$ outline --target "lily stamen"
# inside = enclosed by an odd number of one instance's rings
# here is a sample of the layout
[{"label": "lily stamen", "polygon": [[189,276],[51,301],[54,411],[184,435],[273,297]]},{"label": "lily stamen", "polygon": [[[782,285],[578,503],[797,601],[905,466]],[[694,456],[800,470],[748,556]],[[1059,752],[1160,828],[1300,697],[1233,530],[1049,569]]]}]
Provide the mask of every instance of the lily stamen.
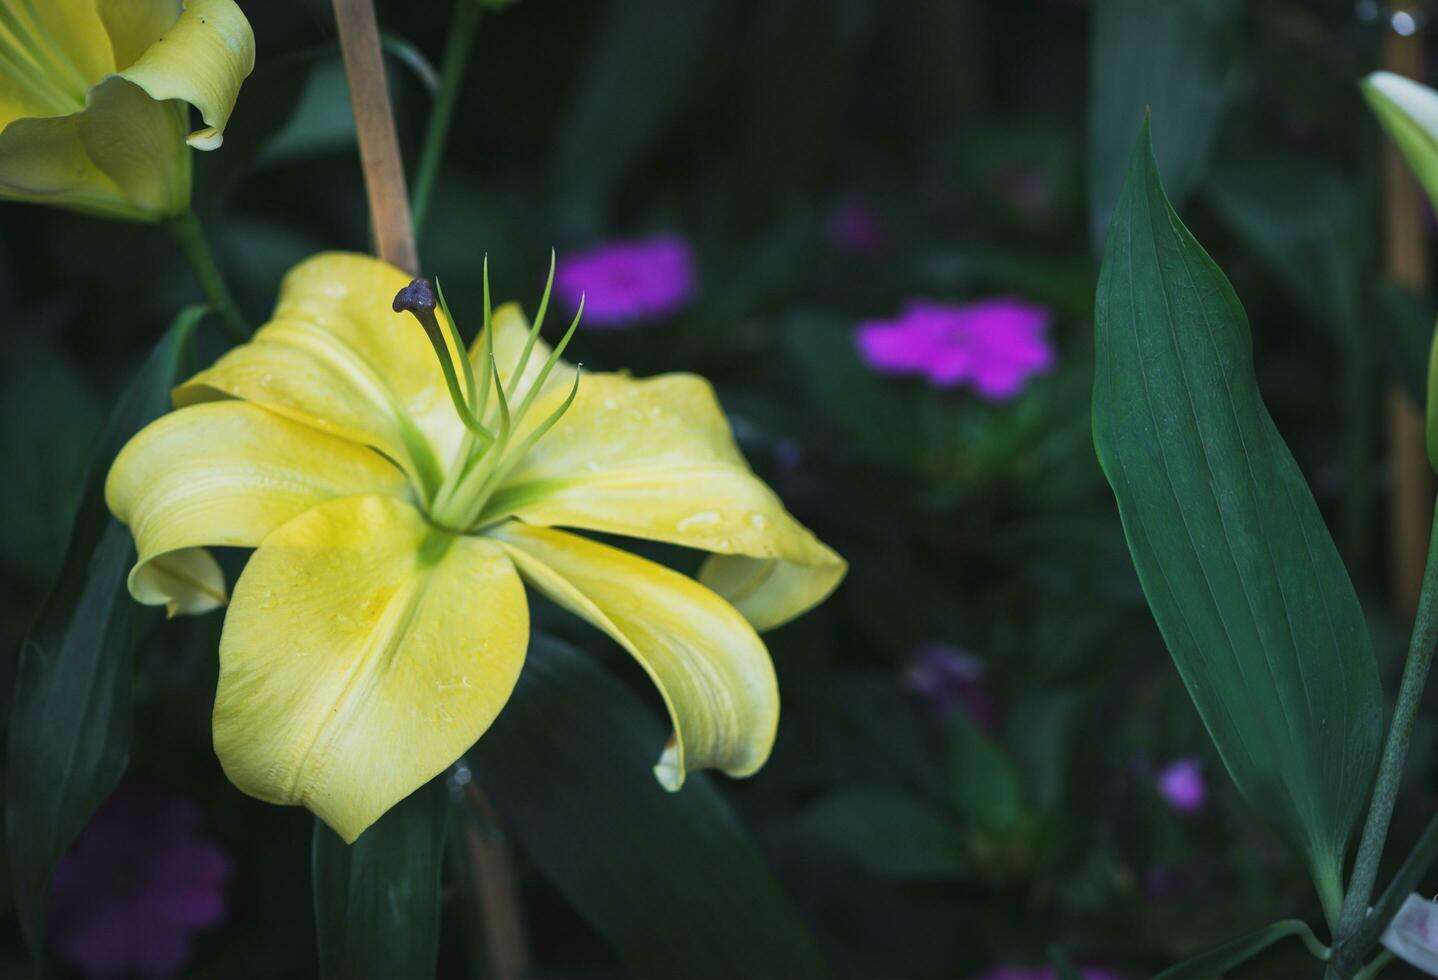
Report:
[{"label": "lily stamen", "polygon": [[[409,312],[422,326],[434,349],[440,364],[452,402],[462,423],[486,447],[494,443],[494,437],[478,419],[468,405],[465,395],[460,388],[445,330],[441,327],[435,314],[438,304],[434,290],[428,280],[419,277],[396,294],[392,306],[394,312]],[[465,365],[467,388],[474,385],[467,361]]]}]

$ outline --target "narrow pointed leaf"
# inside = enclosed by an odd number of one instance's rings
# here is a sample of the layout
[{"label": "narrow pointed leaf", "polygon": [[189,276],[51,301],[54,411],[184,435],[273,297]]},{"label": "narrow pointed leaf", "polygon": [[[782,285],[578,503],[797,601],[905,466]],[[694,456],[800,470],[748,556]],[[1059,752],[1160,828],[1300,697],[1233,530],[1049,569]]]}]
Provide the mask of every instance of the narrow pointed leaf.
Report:
[{"label": "narrow pointed leaf", "polygon": [[814,940],[708,776],[692,773],[678,794],[663,791],[647,765],[668,736],[657,714],[591,657],[537,634],[514,698],[470,754],[476,775],[521,846],[568,900],[613,947],[635,977],[804,978],[828,975]]},{"label": "narrow pointed leaf", "polygon": [[188,371],[192,334],[205,310],[195,306],[180,314],[126,390],[111,416],[92,460],[59,579],[22,646],[15,681],[7,751],[5,827],[15,902],[26,941],[37,958],[43,946],[45,909],[52,875],[61,856],[120,778],[127,761],[130,735],[130,692],[136,623],[144,611],[129,598],[125,582],[135,555],[129,532],[109,515],[103,496],[104,479],[111,461],[132,434],[169,408],[169,391]]},{"label": "narrow pointed leaf", "polygon": [[442,774],[394,807],[349,846],[320,820],[315,821],[312,856],[314,893],[321,977],[351,979],[404,977],[423,978],[435,976],[441,908],[440,874],[443,861],[447,805],[446,774]]},{"label": "narrow pointed leaf", "polygon": [[1097,370],[1093,409],[1094,439],[1099,459],[1116,496],[1133,560],[1151,609],[1200,715],[1242,794],[1304,853],[1327,908],[1335,904],[1346,845],[1369,791],[1378,750],[1382,701],[1371,641],[1351,583],[1306,483],[1259,396],[1247,318],[1229,282],[1173,212],[1163,192],[1145,124],[1115,215],[1095,301]]},{"label": "narrow pointed leaf", "polygon": [[1230,970],[1254,957],[1279,941],[1292,936],[1299,936],[1312,951],[1321,951],[1319,942],[1308,925],[1300,920],[1285,920],[1264,927],[1222,944],[1169,968],[1158,975],[1154,980],[1209,980],[1222,976]]}]

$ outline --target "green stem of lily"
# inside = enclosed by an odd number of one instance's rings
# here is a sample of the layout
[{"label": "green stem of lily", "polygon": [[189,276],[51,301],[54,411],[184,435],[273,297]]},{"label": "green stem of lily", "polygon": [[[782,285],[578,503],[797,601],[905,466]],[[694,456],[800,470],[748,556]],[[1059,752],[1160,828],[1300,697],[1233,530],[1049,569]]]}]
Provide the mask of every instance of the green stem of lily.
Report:
[{"label": "green stem of lily", "polygon": [[[1435,813],[1400,868],[1358,930],[1337,949],[1337,961],[1340,971],[1350,971],[1373,951],[1382,935],[1406,899],[1414,890],[1423,876],[1438,858],[1438,814]],[[1362,975],[1360,971],[1353,976]]]},{"label": "green stem of lily", "polygon": [[165,223],[166,227],[183,252],[210,304],[218,315],[227,334],[237,343],[248,342],[252,331],[240,311],[216,263],[199,220],[192,210],[188,210]]},{"label": "green stem of lily", "polygon": [[420,159],[414,180],[412,199],[413,224],[416,236],[421,234],[430,204],[468,62],[474,43],[482,12],[478,0],[456,0],[441,62],[439,85],[430,114]]},{"label": "green stem of lily", "polygon": [[1363,926],[1372,896],[1385,841],[1389,829],[1414,722],[1438,639],[1438,508],[1435,514],[1417,615],[1398,695],[1352,874],[1336,932],[1336,945],[1347,945]]},{"label": "green stem of lily", "polygon": [[1360,969],[1353,976],[1353,980],[1375,980],[1386,967],[1391,964],[1396,956],[1390,951],[1384,948],[1373,961]]}]

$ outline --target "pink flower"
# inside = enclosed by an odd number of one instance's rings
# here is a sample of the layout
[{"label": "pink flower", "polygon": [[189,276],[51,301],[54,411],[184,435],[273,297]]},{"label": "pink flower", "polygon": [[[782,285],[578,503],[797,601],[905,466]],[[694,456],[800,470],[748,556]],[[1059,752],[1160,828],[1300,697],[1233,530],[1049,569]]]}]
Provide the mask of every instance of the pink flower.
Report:
[{"label": "pink flower", "polygon": [[1047,308],[1004,296],[960,307],[921,300],[911,301],[896,320],[863,322],[856,330],[855,342],[862,357],[877,373],[924,376],[934,387],[952,388],[967,384],[988,400],[1006,400],[1019,394],[1032,376],[1050,371],[1056,360],[1056,352],[1047,335],[1052,315]]},{"label": "pink flower", "polygon": [[1159,772],[1156,785],[1160,796],[1176,811],[1183,814],[1195,814],[1206,806],[1207,792],[1199,760],[1193,757],[1184,757],[1174,761]]},{"label": "pink flower", "polygon": [[73,848],[62,860],[54,878],[50,906],[50,938],[56,953],[91,977],[127,976],[166,977],[178,975],[193,956],[193,934],[220,924],[226,916],[226,885],[233,872],[230,857],[220,845],[202,834],[200,809],[193,800],[146,783],[128,783],[118,788],[100,808]]},{"label": "pink flower", "polygon": [[571,309],[576,309],[582,295],[585,303],[582,324],[592,328],[604,329],[621,328],[671,315],[688,304],[697,288],[691,249],[685,240],[675,235],[664,235],[645,239],[609,242],[587,251],[560,259],[556,265],[555,288]]},{"label": "pink flower", "polygon": [[872,204],[863,199],[853,198],[842,203],[832,216],[829,232],[830,243],[843,252],[870,258],[881,256],[888,251],[891,241],[889,230],[884,218]]}]

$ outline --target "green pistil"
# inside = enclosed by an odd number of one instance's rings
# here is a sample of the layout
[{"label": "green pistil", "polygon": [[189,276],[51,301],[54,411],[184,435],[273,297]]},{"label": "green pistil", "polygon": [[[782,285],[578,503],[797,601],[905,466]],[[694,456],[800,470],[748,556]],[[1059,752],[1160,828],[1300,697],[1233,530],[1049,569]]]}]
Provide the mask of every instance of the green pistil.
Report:
[{"label": "green pistil", "polygon": [[[570,408],[578,392],[579,370],[567,398],[520,441],[511,445],[532,405],[577,329],[583,307],[583,298],[572,324],[543,364],[516,411],[502,382],[493,343],[493,318],[486,256],[484,276],[484,322],[481,358],[484,366],[477,378],[442,292],[422,278],[414,280],[394,297],[393,310],[411,313],[423,327],[437,356],[454,407],[467,431],[447,473],[429,507],[432,519],[440,526],[457,532],[471,529],[485,511],[486,503],[509,473]],[[511,384],[519,384],[538,339],[550,297],[554,273],[554,255],[539,310],[511,375]],[[496,406],[494,429],[486,425],[491,384],[494,390]],[[452,360],[457,356],[461,361],[463,384]],[[443,313],[443,326],[436,315],[436,309]]]}]

